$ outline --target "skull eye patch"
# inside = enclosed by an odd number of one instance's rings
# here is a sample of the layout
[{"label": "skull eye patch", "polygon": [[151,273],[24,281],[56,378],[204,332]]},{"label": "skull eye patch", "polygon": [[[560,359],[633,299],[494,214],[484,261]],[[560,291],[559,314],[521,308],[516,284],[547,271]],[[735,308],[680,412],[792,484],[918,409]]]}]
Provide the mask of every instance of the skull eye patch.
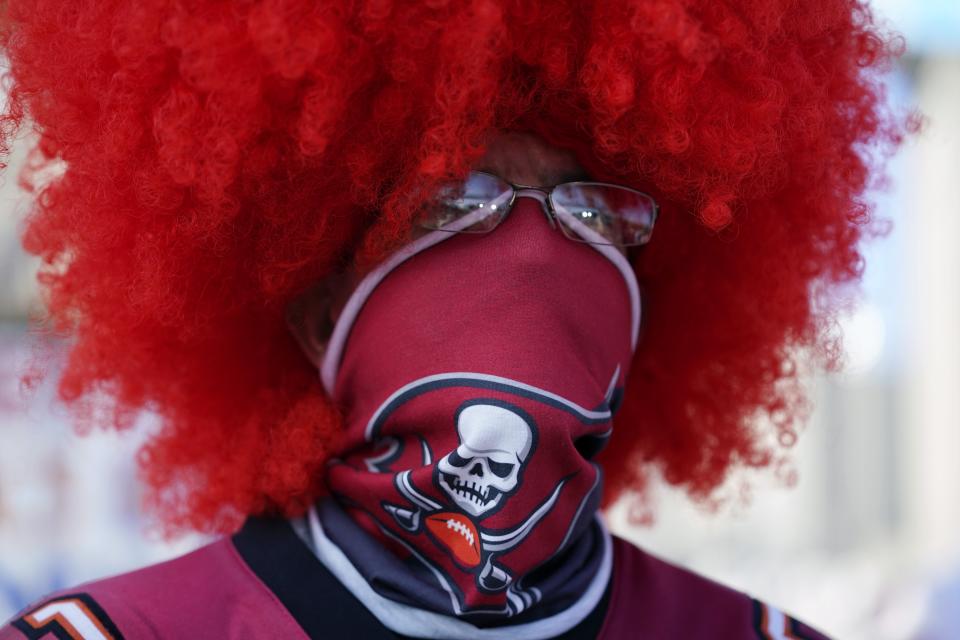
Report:
[{"label": "skull eye patch", "polygon": [[[515,466],[513,463],[502,463],[489,459],[487,463],[489,470],[495,475],[501,478],[505,478],[509,476]],[[448,457],[449,462],[453,467],[464,468],[471,460],[461,456],[454,450]]]},{"label": "skull eye patch", "polygon": [[511,463],[500,463],[489,459],[488,464],[489,469],[492,473],[501,478],[505,478],[510,475],[515,465]]}]

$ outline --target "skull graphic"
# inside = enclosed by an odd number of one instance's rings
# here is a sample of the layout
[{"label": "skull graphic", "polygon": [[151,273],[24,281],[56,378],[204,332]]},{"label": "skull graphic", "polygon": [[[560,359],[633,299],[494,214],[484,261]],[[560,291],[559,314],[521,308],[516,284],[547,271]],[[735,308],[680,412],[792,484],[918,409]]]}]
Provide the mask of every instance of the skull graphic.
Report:
[{"label": "skull graphic", "polygon": [[457,429],[460,445],[438,461],[438,484],[465,512],[475,517],[482,516],[499,505],[503,499],[517,488],[521,471],[529,457],[534,443],[534,431],[530,422],[518,411],[488,400],[469,404],[461,408],[457,415]]}]

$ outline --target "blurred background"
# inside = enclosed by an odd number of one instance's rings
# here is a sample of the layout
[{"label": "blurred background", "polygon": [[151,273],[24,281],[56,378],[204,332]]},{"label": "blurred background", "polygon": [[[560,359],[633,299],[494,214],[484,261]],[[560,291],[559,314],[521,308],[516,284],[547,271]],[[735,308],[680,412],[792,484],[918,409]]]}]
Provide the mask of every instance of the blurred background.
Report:
[{"label": "blurred background", "polygon": [[[657,486],[652,493],[653,524],[641,525],[620,505],[609,512],[610,528],[656,554],[775,604],[840,639],[960,639],[960,249],[960,2],[952,0],[874,0],[876,12],[907,37],[908,54],[886,79],[891,99],[902,112],[917,105],[929,119],[924,134],[907,145],[891,165],[892,185],[874,195],[878,214],[894,222],[891,235],[868,246],[866,274],[856,310],[843,319],[848,366],[843,374],[809,380],[816,411],[792,453],[792,468],[733,480],[719,508],[693,505],[679,492]],[[149,415],[129,434],[94,432],[82,438],[74,434],[49,382],[27,395],[18,382],[30,358],[40,357],[55,368],[60,346],[31,340],[27,317],[39,305],[34,277],[37,263],[20,250],[18,238],[27,203],[15,180],[30,140],[26,140],[15,151],[0,191],[0,621],[45,592],[176,556],[204,542],[199,536],[166,543],[151,531],[140,508],[134,454],[149,427]],[[742,499],[741,480],[750,480],[750,498]]]}]

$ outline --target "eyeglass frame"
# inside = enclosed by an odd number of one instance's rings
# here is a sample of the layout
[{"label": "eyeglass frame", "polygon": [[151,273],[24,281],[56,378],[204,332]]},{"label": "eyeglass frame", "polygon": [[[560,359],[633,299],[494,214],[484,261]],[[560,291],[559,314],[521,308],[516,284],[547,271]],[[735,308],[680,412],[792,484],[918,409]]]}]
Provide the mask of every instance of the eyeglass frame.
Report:
[{"label": "eyeglass frame", "polygon": [[[501,176],[486,171],[472,170],[467,174],[467,180],[471,174],[478,174],[488,176],[500,181],[511,187],[512,192],[510,200],[504,207],[504,212],[493,227],[482,231],[448,230],[442,228],[430,227],[421,223],[422,228],[453,233],[487,233],[499,226],[511,211],[517,197],[530,197],[540,202],[550,225],[554,230],[559,226],[561,232],[567,239],[587,244],[619,247],[624,249],[646,245],[650,240],[657,220],[659,216],[660,207],[655,198],[649,194],[626,186],[603,182],[589,181],[573,181],[559,183],[549,187],[541,187],[510,182]],[[554,207],[551,196],[557,188],[570,185],[611,187],[617,189],[622,189],[643,196],[649,200],[652,205],[652,215],[648,231],[642,242],[630,244],[610,242],[592,242],[581,237],[573,238],[568,235],[565,225],[559,221],[559,216]]]}]

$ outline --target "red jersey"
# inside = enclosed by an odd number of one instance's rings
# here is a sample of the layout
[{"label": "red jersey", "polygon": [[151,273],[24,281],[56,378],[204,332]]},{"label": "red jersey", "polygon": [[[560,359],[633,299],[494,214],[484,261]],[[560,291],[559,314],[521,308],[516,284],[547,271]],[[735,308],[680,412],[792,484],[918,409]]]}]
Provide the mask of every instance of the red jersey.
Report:
[{"label": "red jersey", "polygon": [[[349,638],[353,640],[401,638],[382,625],[324,566],[285,520],[252,519],[237,535],[219,540],[177,559],[54,594],[27,608],[0,630],[0,640],[92,640],[210,638],[233,640],[257,638],[293,640]],[[614,539],[614,571],[603,600],[585,620],[557,638],[568,640],[598,638],[602,640],[704,638],[715,640],[770,640],[793,639],[823,640],[827,637],[760,601],[653,557],[621,539]],[[512,637],[509,626],[501,627],[503,638]]]}]

